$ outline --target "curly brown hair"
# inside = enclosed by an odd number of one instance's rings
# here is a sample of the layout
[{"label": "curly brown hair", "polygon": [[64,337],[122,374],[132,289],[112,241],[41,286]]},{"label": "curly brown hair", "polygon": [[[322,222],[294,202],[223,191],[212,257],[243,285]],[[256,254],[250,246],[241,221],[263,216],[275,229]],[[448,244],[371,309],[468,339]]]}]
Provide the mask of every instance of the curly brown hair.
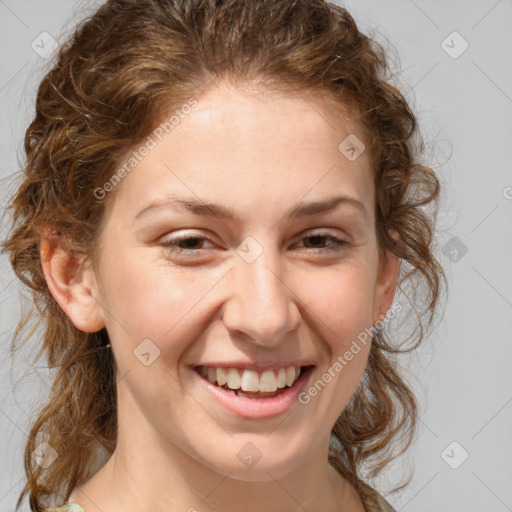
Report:
[{"label": "curly brown hair", "polygon": [[[26,131],[24,179],[9,204],[13,223],[2,250],[9,253],[16,276],[29,287],[45,333],[36,361],[44,354],[55,375],[50,394],[31,429],[25,449],[26,483],[17,501],[17,509],[28,494],[31,510],[39,512],[69,497],[74,487],[89,473],[102,446],[111,454],[116,446],[116,375],[106,330],[87,334],[78,330],[57,303],[47,287],[40,260],[40,241],[50,233],[61,237],[69,251],[94,260],[106,201],[98,201],[92,192],[107,181],[127,153],[142,141],[168,112],[222,79],[230,79],[235,83],[256,82],[268,90],[321,94],[335,105],[351,107],[364,127],[367,147],[372,159],[376,197],[376,231],[381,256],[387,250],[402,258],[398,289],[404,291],[408,282],[414,285],[406,296],[415,311],[415,344],[407,348],[383,329],[374,334],[369,359],[360,386],[332,429],[333,446],[328,461],[362,493],[365,485],[360,473],[363,463],[369,465],[371,478],[412,444],[419,406],[395,363],[395,354],[416,348],[430,328],[446,278],[433,252],[433,238],[441,183],[431,169],[414,162],[413,134],[417,133],[416,118],[400,91],[390,83],[388,57],[382,45],[360,32],[348,10],[323,0],[109,0],[82,23],[59,49],[53,68],[44,76],[37,93],[35,117]],[[43,439],[60,454],[54,463],[44,470],[30,456]],[[11,350],[19,350],[21,334],[34,310],[18,323]],[[397,439],[401,449],[389,452]],[[392,230],[400,236],[398,241],[391,237]]]}]

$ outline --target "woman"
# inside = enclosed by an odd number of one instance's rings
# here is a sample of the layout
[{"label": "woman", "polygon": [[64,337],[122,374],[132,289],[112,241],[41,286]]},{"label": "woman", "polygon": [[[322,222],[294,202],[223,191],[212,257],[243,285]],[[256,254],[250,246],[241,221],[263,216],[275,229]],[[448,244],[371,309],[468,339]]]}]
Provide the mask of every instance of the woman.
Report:
[{"label": "woman", "polygon": [[43,80],[38,91],[35,118],[27,130],[25,178],[12,202],[14,225],[5,246],[18,276],[34,290],[34,300],[44,320],[43,350],[56,373],[51,396],[32,427],[25,454],[27,482],[17,505],[28,495],[31,509],[88,512],[260,510],[393,511],[388,502],[361,477],[362,468],[374,478],[396,454],[390,453],[391,442],[409,446],[416,421],[416,401],[394,365],[392,353],[400,351],[398,340],[387,333],[388,321],[403,309],[394,294],[410,283],[425,292],[407,298],[416,306],[420,342],[434,315],[444,275],[430,248],[436,210],[427,214],[422,205],[436,206],[440,186],[433,171],[413,161],[410,138],[415,130],[415,118],[400,92],[384,80],[387,65],[383,49],[360,32],[347,10],[323,1],[260,0],[110,0],[81,25],[59,52],[57,63]]}]

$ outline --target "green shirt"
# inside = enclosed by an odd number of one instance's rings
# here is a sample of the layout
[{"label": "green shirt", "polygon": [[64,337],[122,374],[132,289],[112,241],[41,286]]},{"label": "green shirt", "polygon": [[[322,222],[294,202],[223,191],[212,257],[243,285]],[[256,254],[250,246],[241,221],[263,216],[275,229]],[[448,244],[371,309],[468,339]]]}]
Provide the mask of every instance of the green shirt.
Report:
[{"label": "green shirt", "polygon": [[[363,499],[367,512],[397,512],[378,492],[368,486],[368,494]],[[52,508],[46,509],[46,512],[87,512],[77,503],[73,502],[69,502],[58,508]]]}]

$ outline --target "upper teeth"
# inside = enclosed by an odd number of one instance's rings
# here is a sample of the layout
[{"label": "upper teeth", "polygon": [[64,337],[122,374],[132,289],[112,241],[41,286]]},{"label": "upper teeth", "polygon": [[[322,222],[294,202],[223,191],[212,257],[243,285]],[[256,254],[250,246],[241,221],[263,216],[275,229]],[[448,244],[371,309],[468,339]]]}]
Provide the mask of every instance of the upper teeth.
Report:
[{"label": "upper teeth", "polygon": [[220,387],[225,385],[234,390],[241,389],[248,392],[274,392],[279,388],[283,388],[286,386],[292,386],[298,378],[300,373],[300,367],[287,367],[276,370],[268,370],[264,371],[260,374],[253,370],[241,370],[236,368],[212,367],[200,366],[198,372],[212,383],[217,383]]}]

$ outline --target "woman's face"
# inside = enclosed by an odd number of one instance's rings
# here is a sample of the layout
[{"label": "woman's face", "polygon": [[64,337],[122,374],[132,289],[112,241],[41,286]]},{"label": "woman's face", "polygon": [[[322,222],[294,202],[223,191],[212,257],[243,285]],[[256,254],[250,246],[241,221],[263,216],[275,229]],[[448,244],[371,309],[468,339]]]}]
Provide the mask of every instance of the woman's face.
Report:
[{"label": "woman's face", "polygon": [[[331,429],[356,389],[368,360],[369,344],[360,343],[349,362],[344,356],[362,332],[386,313],[393,297],[397,266],[379,267],[375,226],[373,183],[369,155],[358,145],[351,151],[348,136],[364,137],[356,124],[350,118],[327,119],[312,98],[258,94],[239,89],[216,87],[197,99],[197,105],[168,133],[153,134],[146,156],[117,184],[113,201],[108,202],[101,238],[96,294],[118,367],[120,437],[177,454],[241,480],[264,480],[283,475],[325,453]],[[245,397],[219,387],[227,377],[230,387],[245,386]],[[301,376],[290,386],[294,380],[293,367],[303,368]],[[307,392],[317,381],[317,392]]]}]

